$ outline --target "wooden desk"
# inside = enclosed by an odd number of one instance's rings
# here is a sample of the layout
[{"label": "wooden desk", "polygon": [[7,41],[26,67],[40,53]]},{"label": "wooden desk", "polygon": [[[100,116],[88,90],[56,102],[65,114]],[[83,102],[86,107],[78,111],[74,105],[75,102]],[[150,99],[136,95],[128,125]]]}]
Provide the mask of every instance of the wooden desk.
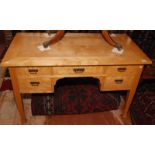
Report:
[{"label": "wooden desk", "polygon": [[136,90],[143,68],[144,64],[151,64],[151,61],[138,47],[128,36],[124,34],[113,36],[115,40],[119,42],[123,45],[124,51],[123,55],[116,54],[112,52],[113,47],[103,40],[101,34],[81,33],[83,34],[75,33],[69,33],[64,36],[62,40],[55,44],[51,46],[49,50],[45,51],[40,51],[37,46],[40,45],[45,41],[49,39],[45,34],[37,33],[18,33],[13,40],[1,64],[1,65],[9,68],[11,78],[16,102],[21,118],[23,124],[26,120],[22,100],[21,94],[26,93],[50,93],[54,92],[54,86],[57,80],[66,77],[91,77],[98,78],[100,82],[100,91],[110,91],[127,90],[128,93],[123,114],[124,118],[126,116]]}]

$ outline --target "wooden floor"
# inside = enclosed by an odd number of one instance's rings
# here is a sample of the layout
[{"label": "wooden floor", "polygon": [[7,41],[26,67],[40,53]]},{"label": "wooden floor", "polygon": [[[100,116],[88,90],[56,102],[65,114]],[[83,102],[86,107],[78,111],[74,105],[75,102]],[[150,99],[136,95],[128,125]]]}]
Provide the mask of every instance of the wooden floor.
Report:
[{"label": "wooden floor", "polygon": [[109,112],[104,112],[91,114],[75,115],[57,116],[49,117],[47,120],[46,124],[51,125],[61,125],[59,124],[64,125],[126,125],[124,124],[129,125],[130,123],[131,122],[123,121],[123,120],[116,117],[115,116],[115,112],[113,111]]}]

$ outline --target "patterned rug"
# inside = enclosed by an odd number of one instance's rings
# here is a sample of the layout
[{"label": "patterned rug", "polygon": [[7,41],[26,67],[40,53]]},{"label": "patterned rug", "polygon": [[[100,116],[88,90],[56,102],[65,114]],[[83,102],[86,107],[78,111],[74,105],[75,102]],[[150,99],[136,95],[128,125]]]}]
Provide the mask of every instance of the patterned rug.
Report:
[{"label": "patterned rug", "polygon": [[58,81],[56,86],[55,89],[55,93],[53,94],[36,94],[32,95],[32,111],[33,115],[54,115],[75,114],[83,114],[108,111],[118,109],[120,105],[120,94],[115,92],[105,92],[101,93],[99,90],[98,86],[98,82],[96,79],[90,78],[67,78]]},{"label": "patterned rug", "polygon": [[132,121],[133,124],[138,125],[155,125],[155,81],[148,81],[143,83],[138,87],[138,88],[132,104],[130,109],[130,113]]}]

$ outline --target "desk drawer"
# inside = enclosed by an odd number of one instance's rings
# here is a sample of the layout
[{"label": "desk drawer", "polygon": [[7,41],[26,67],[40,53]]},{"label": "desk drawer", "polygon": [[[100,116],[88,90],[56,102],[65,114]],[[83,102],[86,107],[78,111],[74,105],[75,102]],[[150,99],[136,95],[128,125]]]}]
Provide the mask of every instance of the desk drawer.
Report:
[{"label": "desk drawer", "polygon": [[116,76],[114,77],[119,76],[134,76],[137,72],[137,71],[141,69],[140,66],[108,66],[106,71],[106,75],[109,76]]},{"label": "desk drawer", "polygon": [[20,69],[20,67],[16,69],[16,71],[17,75],[22,76],[40,76],[47,75],[51,75],[52,68],[50,67],[21,67]]},{"label": "desk drawer", "polygon": [[104,82],[103,86],[103,90],[126,90],[131,88],[132,82],[133,81],[133,77],[129,78],[130,77],[107,77]]},{"label": "desk drawer", "polygon": [[91,75],[103,75],[105,71],[104,67],[102,66],[88,67],[90,66],[84,67],[86,66],[82,67],[84,66],[76,66],[72,67],[53,67],[53,75],[67,75],[65,76],[69,75],[76,76]]},{"label": "desk drawer", "polygon": [[51,92],[52,88],[51,83],[51,79],[49,78],[20,78],[19,80],[18,78],[20,92],[23,93],[44,93]]}]

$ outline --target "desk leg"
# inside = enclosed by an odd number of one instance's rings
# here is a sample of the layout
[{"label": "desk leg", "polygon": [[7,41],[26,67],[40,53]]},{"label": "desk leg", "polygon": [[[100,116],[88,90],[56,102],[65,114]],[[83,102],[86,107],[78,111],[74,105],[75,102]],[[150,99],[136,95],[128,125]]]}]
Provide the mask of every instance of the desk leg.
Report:
[{"label": "desk leg", "polygon": [[131,104],[136,90],[129,90],[127,94],[126,101],[123,113],[123,117],[122,115],[123,118],[127,117],[128,111]]},{"label": "desk leg", "polygon": [[17,78],[15,70],[15,68],[9,68],[9,71],[12,83],[14,95],[17,107],[21,118],[21,122],[22,124],[26,123],[26,119],[24,109],[21,95],[19,89]]},{"label": "desk leg", "polygon": [[123,113],[123,118],[125,118],[127,116],[128,112],[129,109],[131,104],[136,91],[139,81],[143,68],[143,66],[138,67],[140,68],[138,72],[137,70],[137,75],[135,77],[133,81],[132,88],[128,91],[126,99],[126,101]]}]

